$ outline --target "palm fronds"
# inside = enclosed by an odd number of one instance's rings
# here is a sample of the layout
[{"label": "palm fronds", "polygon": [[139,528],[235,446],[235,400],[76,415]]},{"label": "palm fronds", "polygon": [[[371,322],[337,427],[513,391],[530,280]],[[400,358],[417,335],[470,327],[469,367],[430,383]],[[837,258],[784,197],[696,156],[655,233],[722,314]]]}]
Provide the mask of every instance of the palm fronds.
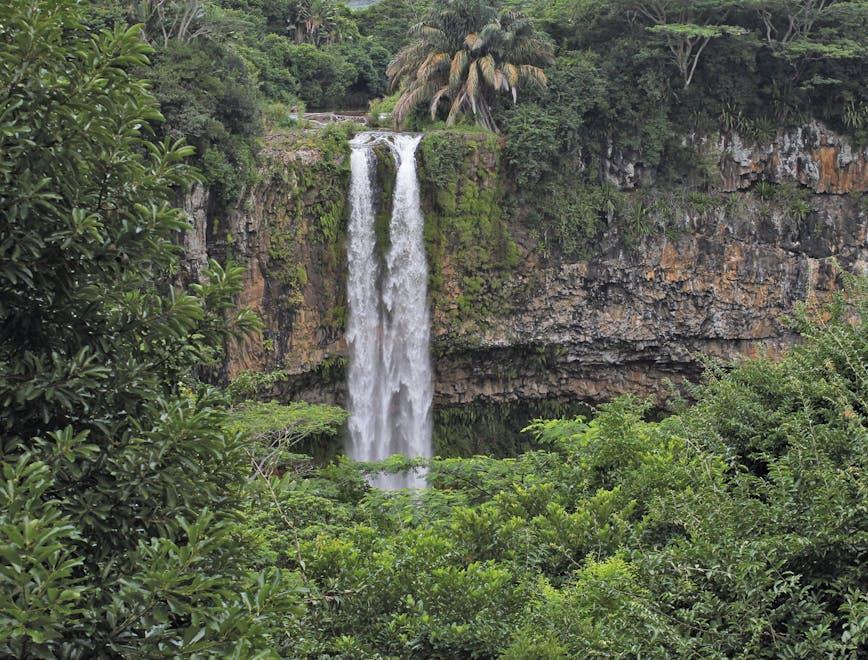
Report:
[{"label": "palm fronds", "polygon": [[396,123],[400,125],[413,109],[420,104],[424,102],[428,102],[438,90],[438,84],[429,82],[420,84],[415,82],[403,92],[395,106],[393,114]]},{"label": "palm fronds", "polygon": [[427,55],[428,56],[419,67],[416,73],[416,79],[420,81],[426,81],[430,80],[439,72],[441,68],[448,66],[450,62],[450,57],[447,53],[438,52]]},{"label": "palm fronds", "polygon": [[432,121],[437,118],[436,116],[440,101],[445,95],[449,93],[449,86],[444,86],[439,89],[434,95],[431,101],[430,106],[430,113]]},{"label": "palm fronds", "polygon": [[519,88],[525,85],[542,88],[548,84],[543,68],[553,61],[552,47],[536,34],[530,21],[519,12],[505,11],[498,16],[480,0],[456,0],[438,11],[432,12],[412,30],[414,41],[399,51],[387,69],[392,89],[404,86],[394,113],[397,124],[401,124],[413,108],[422,103],[427,103],[432,119],[436,119],[445,98],[451,100],[446,119],[448,125],[452,125],[469,110],[480,125],[496,130],[492,112],[496,95],[511,94],[513,103],[517,102]]},{"label": "palm fronds", "polygon": [[466,75],[469,62],[469,56],[466,50],[459,50],[453,57],[450,69],[449,78],[449,87],[453,92],[459,89]]},{"label": "palm fronds", "polygon": [[548,80],[546,75],[543,69],[532,65],[520,65],[518,68],[521,81],[533,84],[542,89],[547,86]]},{"label": "palm fronds", "polygon": [[493,55],[489,54],[478,60],[478,66],[483,78],[491,87],[496,89],[495,75],[496,67]]}]

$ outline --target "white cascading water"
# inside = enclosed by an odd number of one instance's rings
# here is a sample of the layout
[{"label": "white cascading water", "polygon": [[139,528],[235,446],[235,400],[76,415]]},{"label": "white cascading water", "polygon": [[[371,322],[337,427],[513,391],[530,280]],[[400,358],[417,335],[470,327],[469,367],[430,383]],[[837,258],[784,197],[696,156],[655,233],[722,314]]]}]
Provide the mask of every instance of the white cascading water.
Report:
[{"label": "white cascading water", "polygon": [[365,441],[378,436],[378,419],[379,407],[375,393],[381,389],[381,336],[382,318],[378,288],[379,272],[376,253],[375,214],[372,181],[375,157],[362,135],[352,142],[351,163],[350,215],[348,230],[348,304],[347,339],[351,352],[348,374],[349,406],[351,413],[349,421],[350,444],[348,450],[353,459],[365,461],[374,460],[372,443]]},{"label": "white cascading water", "polygon": [[[378,461],[398,453],[412,458],[432,456],[431,432],[432,377],[429,350],[430,321],[427,300],[427,265],[423,236],[424,222],[421,207],[415,155],[421,136],[381,133],[362,133],[352,141],[349,238],[348,243],[348,292],[349,312],[347,334],[351,355],[348,373],[349,403],[349,455],[358,461]],[[389,145],[397,165],[390,229],[390,247],[381,273],[377,255],[373,185],[375,158],[371,146],[383,143]],[[372,485],[386,489],[425,487],[425,473],[419,470],[402,474],[381,474],[372,478]]]}]

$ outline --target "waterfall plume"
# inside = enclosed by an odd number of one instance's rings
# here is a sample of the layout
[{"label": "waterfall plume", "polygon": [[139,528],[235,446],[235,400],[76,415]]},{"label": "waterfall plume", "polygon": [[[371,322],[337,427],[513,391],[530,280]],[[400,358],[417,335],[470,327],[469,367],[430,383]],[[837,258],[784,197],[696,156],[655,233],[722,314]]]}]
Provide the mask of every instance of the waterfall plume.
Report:
[{"label": "waterfall plume", "polygon": [[[348,297],[349,311],[347,335],[351,353],[348,376],[350,418],[348,454],[358,461],[377,461],[398,453],[412,458],[432,456],[431,431],[432,377],[429,351],[430,321],[427,300],[428,269],[424,246],[424,220],[421,209],[415,154],[421,137],[414,135],[366,132],[352,140],[349,238],[348,243]],[[377,249],[373,176],[376,160],[372,147],[377,144],[388,144],[397,167],[389,231],[391,241],[381,266]],[[402,475],[380,474],[371,479],[374,486],[388,489],[424,487],[425,475],[418,470]]]}]

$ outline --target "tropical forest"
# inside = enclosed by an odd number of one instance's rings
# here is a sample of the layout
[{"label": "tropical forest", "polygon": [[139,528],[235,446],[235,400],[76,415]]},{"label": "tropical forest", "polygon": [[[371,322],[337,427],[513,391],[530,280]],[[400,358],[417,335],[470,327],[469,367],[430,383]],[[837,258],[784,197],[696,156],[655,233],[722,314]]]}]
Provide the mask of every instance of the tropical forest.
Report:
[{"label": "tropical forest", "polygon": [[868,0],[0,0],[0,658],[41,659],[650,659],[868,659],[868,115]]}]

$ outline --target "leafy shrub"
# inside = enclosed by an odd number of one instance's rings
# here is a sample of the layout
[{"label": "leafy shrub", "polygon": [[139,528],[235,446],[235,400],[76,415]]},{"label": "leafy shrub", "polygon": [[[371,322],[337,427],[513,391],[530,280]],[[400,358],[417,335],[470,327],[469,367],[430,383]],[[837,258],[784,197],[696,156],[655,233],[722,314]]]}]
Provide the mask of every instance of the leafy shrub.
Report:
[{"label": "leafy shrub", "polygon": [[261,128],[260,96],[245,60],[229,46],[209,40],[186,42],[173,40],[157,51],[150,66],[137,71],[149,80],[166,121],[159,128],[161,134],[173,140],[186,139],[194,148],[205,177],[221,207],[225,208],[235,202],[242,187],[253,175],[254,140]]},{"label": "leafy shrub", "polygon": [[557,167],[559,142],[558,137],[559,124],[555,118],[545,113],[542,107],[535,104],[525,104],[514,107],[504,124],[504,129],[509,137],[506,149],[507,162],[517,174],[516,181],[519,186],[525,186],[536,183],[545,175]]},{"label": "leafy shrub", "polygon": [[250,400],[254,400],[267,393],[275,385],[288,379],[289,373],[280,370],[266,372],[244,371],[235,376],[227,386],[226,391],[233,403],[238,404]]},{"label": "leafy shrub", "polygon": [[248,452],[256,472],[263,476],[285,470],[295,459],[297,454],[302,452],[320,459],[324,456],[334,456],[348,413],[337,406],[315,405],[297,402],[285,405],[273,401],[266,403],[249,402],[233,410],[228,430],[249,438]]},{"label": "leafy shrub", "polygon": [[447,189],[454,186],[462,170],[463,160],[468,148],[466,142],[447,132],[433,132],[425,136],[421,144],[421,148],[424,174],[437,189]]}]

